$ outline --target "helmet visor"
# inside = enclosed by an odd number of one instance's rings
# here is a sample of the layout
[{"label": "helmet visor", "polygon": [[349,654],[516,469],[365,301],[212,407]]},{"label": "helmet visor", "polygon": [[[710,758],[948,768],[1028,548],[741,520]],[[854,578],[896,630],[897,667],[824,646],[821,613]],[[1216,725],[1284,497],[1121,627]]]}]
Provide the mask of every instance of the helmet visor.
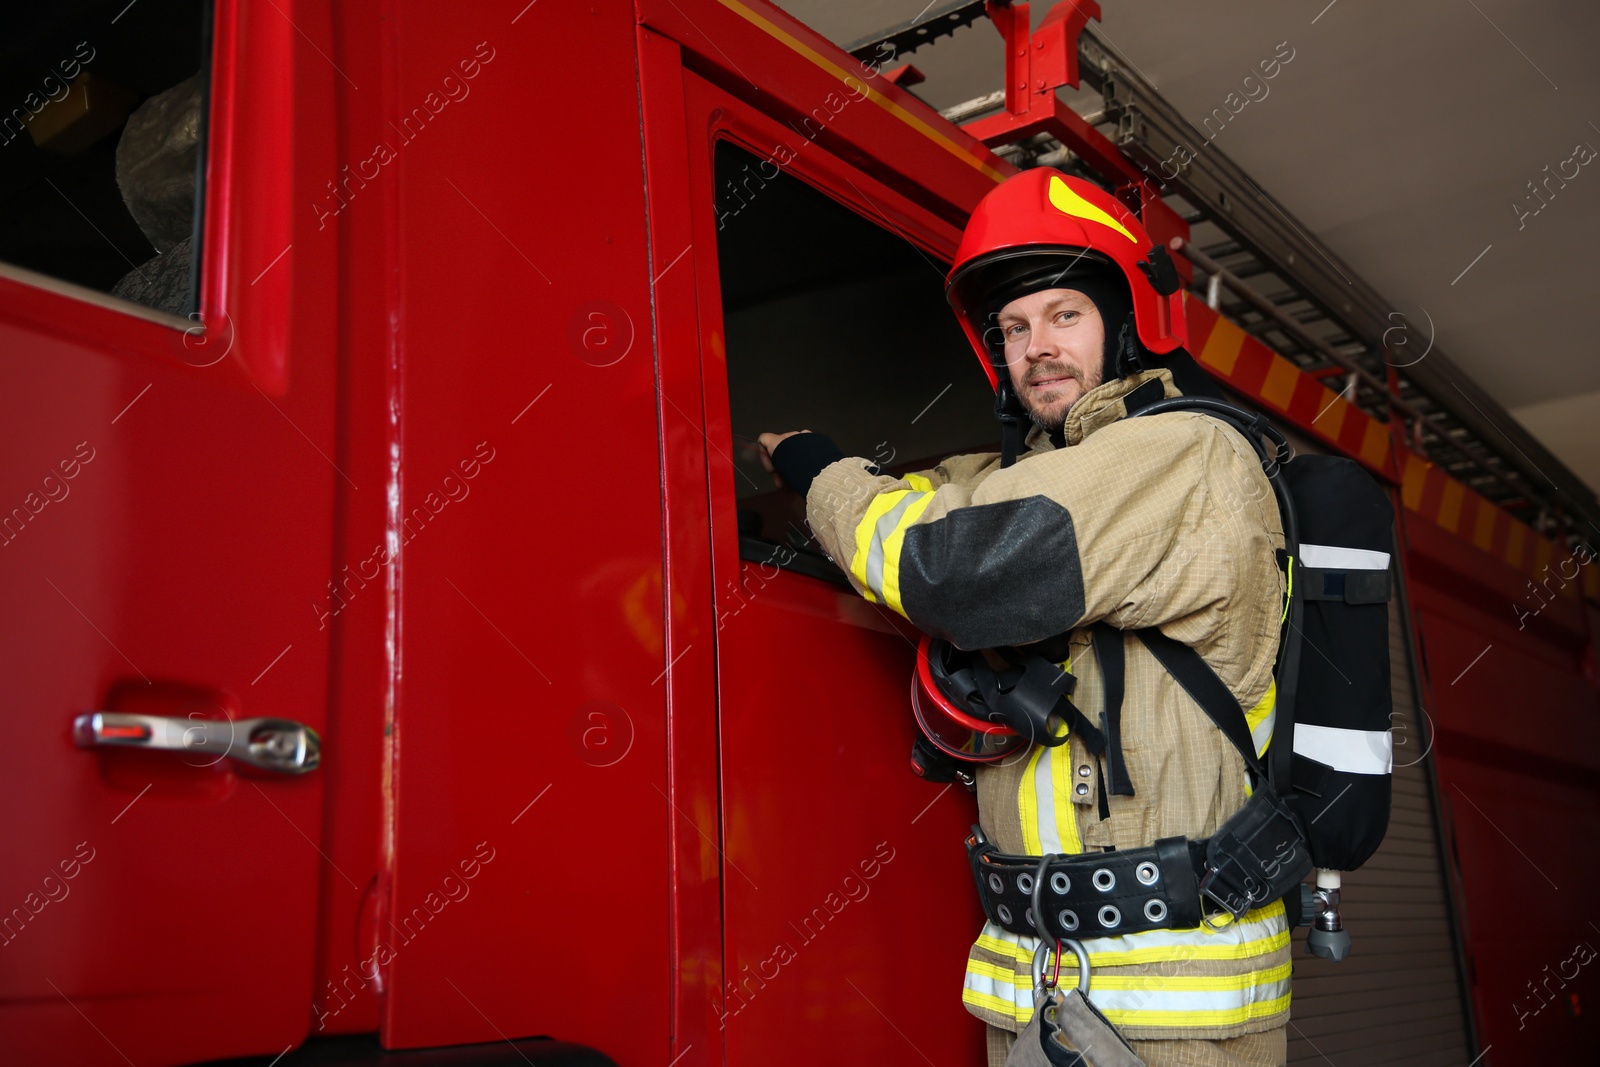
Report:
[{"label": "helmet visor", "polygon": [[911,700],[914,716],[920,731],[940,750],[954,759],[975,763],[989,763],[998,761],[1028,744],[1025,739],[1004,725],[976,719],[954,708],[942,694],[924,684],[921,670],[913,673],[911,684]]}]

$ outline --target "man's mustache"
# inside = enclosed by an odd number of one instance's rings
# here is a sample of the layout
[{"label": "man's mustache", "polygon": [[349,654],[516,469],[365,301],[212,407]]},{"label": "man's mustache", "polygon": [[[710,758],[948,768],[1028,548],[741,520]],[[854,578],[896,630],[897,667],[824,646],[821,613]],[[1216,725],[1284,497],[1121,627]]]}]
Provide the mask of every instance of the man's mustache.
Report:
[{"label": "man's mustache", "polygon": [[1081,374],[1076,369],[1066,366],[1053,369],[1046,369],[1030,376],[1027,380],[1027,384],[1033,384],[1045,378],[1062,377],[1070,377],[1082,383],[1083,379]]}]

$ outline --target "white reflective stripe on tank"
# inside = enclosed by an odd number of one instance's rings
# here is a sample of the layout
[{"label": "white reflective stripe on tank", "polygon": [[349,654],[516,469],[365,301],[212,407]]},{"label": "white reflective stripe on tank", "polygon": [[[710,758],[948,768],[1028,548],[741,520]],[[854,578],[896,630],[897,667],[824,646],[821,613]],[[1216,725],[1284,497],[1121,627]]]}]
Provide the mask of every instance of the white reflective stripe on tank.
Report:
[{"label": "white reflective stripe on tank", "polygon": [[1388,731],[1368,731],[1327,727],[1301,723],[1295,725],[1293,747],[1294,753],[1343,772],[1367,774],[1392,774],[1392,734]]},{"label": "white reflective stripe on tank", "polygon": [[1299,561],[1304,566],[1321,569],[1352,570],[1388,570],[1391,555],[1386,552],[1335,546],[1301,543],[1299,547]]}]

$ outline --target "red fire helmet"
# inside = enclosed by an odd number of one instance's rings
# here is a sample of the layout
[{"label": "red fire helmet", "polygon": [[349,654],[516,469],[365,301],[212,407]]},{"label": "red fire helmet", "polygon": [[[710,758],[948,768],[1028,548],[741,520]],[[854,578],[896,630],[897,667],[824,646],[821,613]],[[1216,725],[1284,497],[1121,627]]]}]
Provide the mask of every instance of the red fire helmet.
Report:
[{"label": "red fire helmet", "polygon": [[1164,356],[1187,341],[1180,280],[1165,247],[1155,245],[1142,224],[1116,197],[1088,181],[1043,166],[1012,176],[983,197],[969,219],[947,280],[946,294],[994,387],[999,384],[995,359],[1002,361],[999,344],[984,344],[989,318],[1010,300],[1044,288],[1070,288],[1072,278],[1120,271],[1129,286],[1138,340],[1152,353]]}]

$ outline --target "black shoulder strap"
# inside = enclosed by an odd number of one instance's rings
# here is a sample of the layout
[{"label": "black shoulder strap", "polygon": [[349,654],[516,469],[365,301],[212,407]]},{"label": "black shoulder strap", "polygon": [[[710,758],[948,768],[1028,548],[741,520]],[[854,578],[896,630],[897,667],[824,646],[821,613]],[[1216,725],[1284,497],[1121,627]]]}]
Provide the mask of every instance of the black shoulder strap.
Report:
[{"label": "black shoulder strap", "polygon": [[1302,625],[1305,599],[1301,592],[1296,590],[1298,562],[1298,542],[1297,536],[1287,554],[1288,594],[1276,672],[1277,691],[1272,746],[1268,754],[1272,781],[1280,793],[1286,792],[1292,779],[1292,760],[1298,705],[1298,686],[1304,639]]},{"label": "black shoulder strap", "polygon": [[1134,632],[1162,665],[1199,705],[1222,733],[1238,750],[1258,781],[1266,780],[1265,771],[1257,755],[1244,710],[1235,696],[1194,649],[1163,634],[1155,628],[1145,628]]}]

